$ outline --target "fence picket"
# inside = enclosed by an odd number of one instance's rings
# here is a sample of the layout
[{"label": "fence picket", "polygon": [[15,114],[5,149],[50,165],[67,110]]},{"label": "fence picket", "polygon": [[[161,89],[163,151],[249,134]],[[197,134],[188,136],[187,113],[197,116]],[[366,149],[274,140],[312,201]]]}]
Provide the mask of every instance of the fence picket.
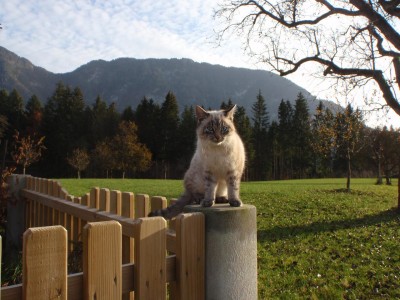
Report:
[{"label": "fence picket", "polygon": [[99,205],[100,189],[97,187],[95,187],[91,189],[90,193],[90,197],[88,203],[88,207],[93,208],[99,209]]},{"label": "fence picket", "polygon": [[50,226],[49,227],[31,228],[26,231],[23,236],[24,241],[23,246],[23,299],[67,299],[67,232],[62,226]]},{"label": "fence picket", "polygon": [[135,284],[135,299],[166,299],[166,220],[160,217],[153,218],[138,219],[135,225],[135,262],[136,270],[134,278]]},{"label": "fence picket", "polygon": [[[119,199],[121,200],[119,204],[119,211],[117,208],[117,214],[131,219],[135,219],[134,202],[134,194],[130,192],[126,192],[122,193],[122,195],[119,191]],[[122,260],[123,264],[134,263],[134,239],[128,236],[122,236]],[[134,299],[134,295],[132,291],[131,293],[123,295],[123,300]]]},{"label": "fence picket", "polygon": [[104,222],[89,223],[85,226],[84,233],[84,285],[85,295],[84,299],[121,299],[122,295],[122,269],[121,236],[122,232],[121,225],[115,221],[108,221]]},{"label": "fence picket", "polygon": [[110,210],[110,190],[106,188],[101,188],[99,194],[99,210],[102,211],[109,212]]},{"label": "fence picket", "polygon": [[151,209],[152,211],[166,208],[167,206],[167,199],[165,197],[159,196],[154,196],[152,197],[151,198]]},{"label": "fence picket", "polygon": [[121,205],[122,200],[122,196],[120,191],[114,190],[113,189],[110,193],[110,212],[119,215],[121,215],[122,203]]},{"label": "fence picket", "polygon": [[[73,245],[73,251],[76,244],[80,239],[81,237],[81,219],[77,218],[78,217],[73,216],[73,224],[72,228],[73,232],[73,239],[72,237]],[[81,198],[79,197],[74,197],[73,200],[74,203],[80,204],[81,202]]]},{"label": "fence picket", "polygon": [[136,218],[140,218],[147,217],[150,211],[150,203],[149,196],[145,194],[137,194],[135,198],[135,216]]}]

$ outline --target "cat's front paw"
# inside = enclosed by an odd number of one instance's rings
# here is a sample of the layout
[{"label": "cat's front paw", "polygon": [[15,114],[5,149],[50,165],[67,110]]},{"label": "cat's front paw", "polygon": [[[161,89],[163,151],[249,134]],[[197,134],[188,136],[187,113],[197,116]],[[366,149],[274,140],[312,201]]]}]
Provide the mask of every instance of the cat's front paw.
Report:
[{"label": "cat's front paw", "polygon": [[242,206],[242,201],[239,199],[233,199],[229,200],[229,202],[230,206],[234,207],[238,207]]},{"label": "cat's front paw", "polygon": [[201,206],[204,207],[209,207],[213,206],[215,201],[213,200],[209,200],[203,199],[201,202]]}]

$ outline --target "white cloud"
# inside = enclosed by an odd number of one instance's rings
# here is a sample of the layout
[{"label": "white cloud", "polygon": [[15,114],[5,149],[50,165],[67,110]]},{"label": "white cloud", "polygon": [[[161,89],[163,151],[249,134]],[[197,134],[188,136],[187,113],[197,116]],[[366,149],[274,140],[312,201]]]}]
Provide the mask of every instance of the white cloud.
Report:
[{"label": "white cloud", "polygon": [[154,57],[166,58],[175,57],[186,57],[207,61],[208,56],[212,57],[221,55],[207,42],[207,38],[212,35],[213,23],[212,17],[214,1],[148,1],[70,1],[48,0],[37,1],[27,0],[16,0],[6,2],[0,13],[0,19],[4,27],[0,37],[1,45],[16,53],[29,59],[35,64],[54,72],[63,72],[70,71],[87,62],[94,59],[101,59],[110,60],[121,56],[141,58]]}]

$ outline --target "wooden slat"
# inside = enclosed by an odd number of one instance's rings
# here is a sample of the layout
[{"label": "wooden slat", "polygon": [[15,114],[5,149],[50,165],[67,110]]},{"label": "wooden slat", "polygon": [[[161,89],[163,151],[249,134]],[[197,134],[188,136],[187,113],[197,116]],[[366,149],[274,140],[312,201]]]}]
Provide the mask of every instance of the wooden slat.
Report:
[{"label": "wooden slat", "polygon": [[112,190],[110,193],[110,212],[119,215],[121,215],[122,207],[122,196],[121,192],[116,190]]},{"label": "wooden slat", "polygon": [[176,247],[177,271],[177,279],[171,286],[172,299],[190,299],[199,300],[205,298],[205,241],[205,234],[204,230],[205,222],[203,213],[192,213],[188,214],[181,214],[176,217]]},{"label": "wooden slat", "polygon": [[90,223],[85,226],[84,233],[84,249],[83,264],[85,299],[120,299],[122,296],[122,253],[121,249],[122,245],[121,238],[122,234],[121,225],[115,221]]},{"label": "wooden slat", "polygon": [[167,207],[167,199],[165,197],[159,196],[154,196],[152,197],[151,198],[151,211],[153,211],[163,209]]},{"label": "wooden slat", "polygon": [[90,192],[90,196],[89,201],[87,205],[91,208],[95,208],[97,209],[99,208],[99,204],[100,190],[98,187],[93,187]]},{"label": "wooden slat", "polygon": [[[135,218],[134,203],[134,194],[132,193],[122,193],[122,203],[121,216],[128,218],[133,219]],[[127,236],[123,236],[122,240],[123,246],[123,250],[122,254],[123,258],[123,263],[133,263],[134,261],[134,239]]]},{"label": "wooden slat", "polygon": [[[125,192],[121,194],[119,191],[118,198],[119,200],[116,211],[117,214],[127,218],[134,219],[135,215],[134,206],[134,194],[129,192]],[[122,236],[122,262],[125,264],[134,262],[134,239],[128,236]],[[134,292],[128,293],[123,290],[123,296],[122,300],[134,300]],[[133,280],[131,283],[134,284]]]},{"label": "wooden slat", "polygon": [[23,299],[67,299],[67,232],[62,226],[51,226],[49,227],[31,228],[24,233],[23,240]]},{"label": "wooden slat", "polygon": [[150,203],[149,196],[145,194],[137,194],[135,197],[135,218],[140,218],[147,217],[150,211]]},{"label": "wooden slat", "polygon": [[109,212],[110,210],[110,190],[106,188],[101,188],[99,194],[99,210]]},{"label": "wooden slat", "polygon": [[140,299],[166,299],[166,255],[165,251],[166,243],[166,221],[161,217],[156,217],[154,218],[148,218],[138,219],[135,225],[135,277],[135,298]]},{"label": "wooden slat", "polygon": [[[81,233],[81,221],[78,217],[74,216],[73,217],[73,230],[72,239],[74,243],[73,244],[73,248],[80,239]],[[81,202],[81,198],[79,197],[74,197],[73,200],[74,203],[80,204]]]},{"label": "wooden slat", "polygon": [[[171,218],[173,219],[169,220],[168,225],[169,228],[173,230],[175,230],[175,218]],[[173,198],[171,199],[170,200],[169,205],[172,205],[177,202],[178,199],[177,198]]]}]

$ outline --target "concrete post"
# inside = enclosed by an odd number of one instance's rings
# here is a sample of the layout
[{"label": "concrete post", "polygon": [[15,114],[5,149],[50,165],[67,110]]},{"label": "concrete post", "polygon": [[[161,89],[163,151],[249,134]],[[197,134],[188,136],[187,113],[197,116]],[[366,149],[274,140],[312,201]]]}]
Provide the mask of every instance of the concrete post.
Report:
[{"label": "concrete post", "polygon": [[26,187],[27,175],[16,175],[14,174],[9,177],[7,181],[9,190],[7,202],[7,215],[6,246],[5,244],[6,249],[5,253],[12,256],[18,255],[18,252],[22,250],[22,236],[25,230],[25,201],[20,195],[20,190]]},{"label": "concrete post", "polygon": [[205,216],[205,229],[206,239],[205,243],[206,253],[205,281],[206,295],[206,300],[254,300],[258,298],[257,285],[257,239],[256,208],[251,205],[244,205],[240,207],[230,207],[229,204],[217,204],[208,208],[204,208],[197,205],[186,206],[184,212],[202,212]]}]

